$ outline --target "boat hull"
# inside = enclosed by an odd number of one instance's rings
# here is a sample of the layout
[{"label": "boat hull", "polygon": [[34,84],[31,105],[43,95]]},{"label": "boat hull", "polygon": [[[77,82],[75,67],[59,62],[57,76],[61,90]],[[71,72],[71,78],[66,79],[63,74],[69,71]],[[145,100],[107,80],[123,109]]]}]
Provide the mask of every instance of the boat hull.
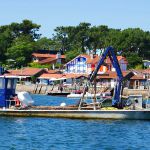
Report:
[{"label": "boat hull", "polygon": [[63,118],[70,118],[74,119],[78,118],[83,119],[131,119],[146,120],[150,120],[150,111],[148,110],[9,110],[5,109],[7,110],[0,110],[0,116],[7,116],[24,117],[46,117]]}]

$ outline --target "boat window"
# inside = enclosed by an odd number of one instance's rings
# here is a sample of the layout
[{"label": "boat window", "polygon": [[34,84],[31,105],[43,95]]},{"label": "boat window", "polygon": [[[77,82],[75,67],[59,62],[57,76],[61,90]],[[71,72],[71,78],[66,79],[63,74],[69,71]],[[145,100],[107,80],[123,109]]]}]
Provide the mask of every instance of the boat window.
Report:
[{"label": "boat window", "polygon": [[17,88],[16,87],[17,79],[14,79],[13,82],[13,89]]},{"label": "boat window", "polygon": [[4,89],[4,79],[2,78],[0,78],[0,89]]},{"label": "boat window", "polygon": [[9,79],[8,78],[7,89],[11,89],[12,87],[12,81],[13,80]]}]

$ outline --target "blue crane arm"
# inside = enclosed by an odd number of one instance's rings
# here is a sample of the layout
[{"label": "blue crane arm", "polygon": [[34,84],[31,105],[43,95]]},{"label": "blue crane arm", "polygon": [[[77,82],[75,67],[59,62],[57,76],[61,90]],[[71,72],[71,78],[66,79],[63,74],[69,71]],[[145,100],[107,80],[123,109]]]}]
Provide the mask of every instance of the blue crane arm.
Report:
[{"label": "blue crane arm", "polygon": [[93,72],[90,76],[89,80],[91,81],[89,82],[94,82],[92,81],[96,78],[98,71],[104,62],[105,58],[106,60],[107,54],[113,66],[116,69],[117,77],[118,75],[117,80],[114,92],[114,96],[112,100],[112,106],[119,107],[118,105],[120,104],[121,100],[122,84],[123,78],[122,71],[121,71],[119,63],[117,58],[114,52],[114,49],[112,47],[108,47],[104,52],[97,65],[97,66]]},{"label": "blue crane arm", "polygon": [[89,80],[91,81],[89,82],[93,82],[93,81],[97,75],[98,72],[100,68],[103,64],[105,60],[107,55],[109,56],[110,60],[111,61],[113,66],[116,70],[117,74],[119,78],[123,78],[123,76],[120,68],[119,63],[116,56],[114,52],[114,49],[112,47],[108,47],[104,52],[101,57],[97,65],[97,66],[93,72],[90,76]]},{"label": "blue crane arm", "polygon": [[95,69],[90,76],[89,80],[91,81],[89,82],[93,82],[93,81],[97,75],[98,72],[101,66],[104,62],[104,60],[105,60],[108,53],[111,48],[112,47],[108,47],[104,53],[103,52],[102,56],[99,61],[96,68]]}]

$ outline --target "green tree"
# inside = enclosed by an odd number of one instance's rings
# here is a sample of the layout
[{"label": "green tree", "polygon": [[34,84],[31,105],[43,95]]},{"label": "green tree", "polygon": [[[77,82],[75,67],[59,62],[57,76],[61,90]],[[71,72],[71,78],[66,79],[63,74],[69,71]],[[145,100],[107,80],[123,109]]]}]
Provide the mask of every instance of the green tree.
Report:
[{"label": "green tree", "polygon": [[126,57],[128,61],[128,69],[133,69],[137,66],[142,64],[142,58],[138,56],[138,54],[133,52],[129,52],[125,54]]},{"label": "green tree", "polygon": [[70,61],[71,60],[80,54],[81,54],[80,51],[74,50],[70,51],[67,51],[65,55],[66,55],[66,61]]},{"label": "green tree", "polygon": [[31,60],[31,56],[32,52],[35,48],[35,42],[33,41],[32,40],[30,36],[22,36],[14,40],[11,46],[11,48],[10,46],[7,50],[7,57],[8,59],[12,59],[15,60],[16,64],[16,66],[20,67],[22,66],[26,66],[28,62],[32,61]]},{"label": "green tree", "polygon": [[99,26],[97,27],[95,26],[90,28],[89,34],[89,38],[88,43],[87,45],[89,49],[93,49],[96,53],[96,49],[104,48],[105,46],[105,40],[108,34],[109,30],[107,26],[101,25],[103,26]]},{"label": "green tree", "polygon": [[33,23],[29,20],[23,20],[22,23],[12,23],[9,25],[0,26],[0,60],[2,64],[6,63],[8,59],[13,59],[16,61],[16,65],[20,65],[19,66],[27,63],[27,61],[29,61],[31,56],[31,52],[33,49],[35,41],[36,40],[40,38],[40,34],[38,32],[40,27],[41,26]]},{"label": "green tree", "polygon": [[61,46],[60,43],[57,42],[57,41],[50,39],[49,39],[45,37],[41,38],[40,39],[36,41],[36,45],[37,49],[53,50],[59,50]]},{"label": "green tree", "polygon": [[47,68],[52,69],[52,64],[46,64],[42,65],[36,62],[32,62],[28,64],[30,67],[35,68]]},{"label": "green tree", "polygon": [[23,34],[24,36],[28,35],[29,36],[30,35],[33,40],[39,39],[41,35],[41,34],[38,33],[40,26],[41,25],[38,25],[29,20],[25,19],[27,20],[23,20],[21,24],[19,24],[20,28],[19,26],[20,30],[19,30],[22,36]]},{"label": "green tree", "polygon": [[13,40],[10,29],[9,30],[8,26],[1,26],[0,29],[0,62],[3,63],[4,63],[6,59],[6,54],[5,56],[6,50],[9,46],[10,47],[12,40]]}]

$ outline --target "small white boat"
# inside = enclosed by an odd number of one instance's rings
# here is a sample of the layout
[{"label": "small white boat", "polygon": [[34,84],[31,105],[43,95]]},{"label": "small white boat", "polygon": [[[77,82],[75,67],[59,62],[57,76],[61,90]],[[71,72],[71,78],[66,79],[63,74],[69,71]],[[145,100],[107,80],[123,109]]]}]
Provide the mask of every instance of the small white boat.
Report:
[{"label": "small white boat", "polygon": [[[95,94],[97,95],[93,94],[86,92],[86,94],[84,96],[86,98],[91,99],[95,97],[95,95],[97,99],[98,97],[98,99],[102,97],[103,98],[107,96],[110,96],[110,93],[99,93]],[[68,95],[67,94],[67,98],[82,98],[83,96],[83,93],[79,94],[72,93]]]}]

